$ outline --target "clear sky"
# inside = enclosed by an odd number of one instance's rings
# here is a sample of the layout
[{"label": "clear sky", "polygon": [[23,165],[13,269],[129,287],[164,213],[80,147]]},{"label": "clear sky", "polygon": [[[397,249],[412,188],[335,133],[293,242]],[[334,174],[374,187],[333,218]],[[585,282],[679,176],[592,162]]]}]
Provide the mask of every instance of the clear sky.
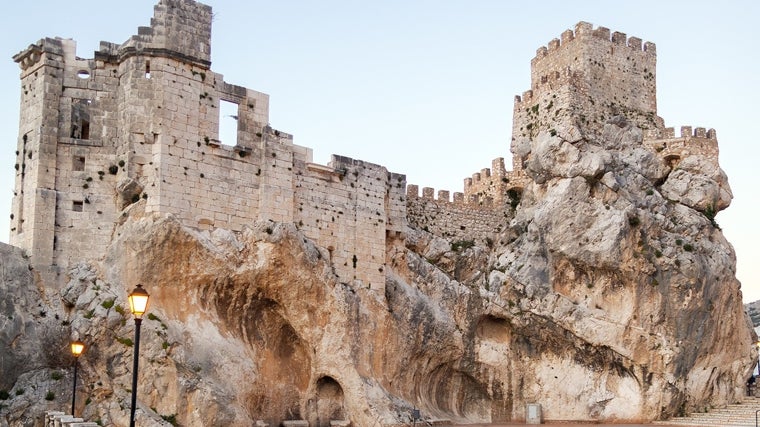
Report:
[{"label": "clear sky", "polygon": [[[214,9],[211,69],[224,75],[226,81],[269,94],[271,126],[294,135],[296,144],[313,148],[316,163],[326,163],[334,153],[385,165],[390,171],[406,174],[408,183],[461,192],[464,178],[490,165],[494,157],[509,157],[513,98],[530,87],[530,61],[537,49],[582,20],[657,43],[658,112],[668,126],[692,125],[716,129],[720,146],[720,161],[735,194],[732,205],[716,218],[738,254],[737,275],[741,281],[745,302],[760,299],[760,204],[757,185],[760,181],[760,143],[757,136],[760,62],[756,24],[760,19],[760,1],[743,1],[509,1],[505,0],[261,1],[206,0]],[[149,25],[154,0],[79,0],[74,2],[39,0],[32,2],[8,1],[0,18],[4,31],[0,43],[0,210],[0,241],[8,242],[20,95],[19,68],[10,57],[41,38],[58,36],[78,41],[77,56],[92,58],[100,40],[122,43],[141,26]]]}]

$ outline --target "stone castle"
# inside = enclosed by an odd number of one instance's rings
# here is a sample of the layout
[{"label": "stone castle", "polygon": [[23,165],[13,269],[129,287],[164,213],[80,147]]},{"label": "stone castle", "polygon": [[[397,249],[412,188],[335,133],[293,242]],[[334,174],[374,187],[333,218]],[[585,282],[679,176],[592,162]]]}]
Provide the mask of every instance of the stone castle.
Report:
[{"label": "stone castle", "polygon": [[[339,280],[378,290],[384,289],[387,247],[403,243],[409,224],[453,241],[483,240],[508,227],[509,215],[519,201],[522,189],[534,179],[526,169],[528,157],[520,147],[544,131],[569,141],[596,136],[604,123],[621,114],[644,131],[644,142],[670,163],[677,163],[686,152],[697,150],[717,159],[718,149],[715,131],[682,126],[679,138],[656,114],[656,45],[583,22],[540,49],[531,63],[531,89],[515,98],[511,171],[506,169],[503,157],[465,180],[463,193],[439,191],[407,184],[405,176],[369,162],[334,155],[328,166],[312,163],[312,149],[293,144],[292,136],[269,126],[268,95],[226,82],[222,75],[211,70],[211,7],[189,0],[160,0],[150,24],[122,44],[102,42],[91,60],[78,58],[75,41],[46,37],[13,57],[21,68],[21,107],[10,243],[26,250],[37,270],[54,278],[82,259],[95,259],[105,252],[123,210],[133,203],[144,203],[146,213],[173,214],[187,226],[203,230],[221,228],[239,231],[254,221],[291,222],[330,253]],[[233,141],[220,140],[221,101],[236,104],[237,138]]]}]

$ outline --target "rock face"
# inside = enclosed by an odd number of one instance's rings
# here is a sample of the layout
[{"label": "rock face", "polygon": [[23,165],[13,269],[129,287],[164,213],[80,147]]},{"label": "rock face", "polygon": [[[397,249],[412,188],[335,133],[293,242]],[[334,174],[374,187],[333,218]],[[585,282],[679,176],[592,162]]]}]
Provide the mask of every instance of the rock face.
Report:
[{"label": "rock face", "polygon": [[[69,335],[89,344],[81,361],[78,409],[86,418],[119,425],[128,423],[133,327],[125,297],[133,284],[142,283],[151,293],[150,313],[143,324],[138,411],[140,425],[160,425],[174,419],[181,425],[251,425],[257,418],[275,425],[285,419],[306,419],[316,426],[329,425],[329,420],[350,419],[357,425],[394,425],[406,421],[413,406],[429,417],[476,422],[522,419],[525,403],[540,402],[548,419],[645,421],[739,400],[753,363],[751,328],[743,311],[731,247],[711,220],[693,207],[665,198],[661,189],[680,176],[641,145],[641,131],[623,120],[607,124],[598,143],[588,138],[572,143],[544,132],[526,153],[533,182],[527,186],[509,227],[489,244],[458,246],[422,230],[409,229],[404,245],[389,245],[386,293],[338,282],[327,250],[317,246],[292,225],[261,221],[239,233],[222,230],[199,232],[184,227],[174,217],[143,213],[144,201],[130,206],[103,259],[75,266],[67,275],[69,284],[58,292],[38,284],[19,251],[3,246],[2,387],[10,396],[3,408],[2,424],[33,426],[44,408],[59,408],[70,396],[70,359],[64,356]],[[713,188],[727,188],[721,173],[698,178]]]}]

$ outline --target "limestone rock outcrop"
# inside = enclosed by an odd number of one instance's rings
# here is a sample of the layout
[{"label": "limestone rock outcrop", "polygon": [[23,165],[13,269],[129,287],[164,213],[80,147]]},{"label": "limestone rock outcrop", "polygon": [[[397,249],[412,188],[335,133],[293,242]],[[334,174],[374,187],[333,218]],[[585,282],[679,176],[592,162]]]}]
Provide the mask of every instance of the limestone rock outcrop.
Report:
[{"label": "limestone rock outcrop", "polygon": [[[739,400],[752,365],[752,333],[742,308],[739,285],[734,276],[734,253],[712,220],[699,211],[701,200],[670,200],[663,195],[674,171],[642,145],[637,127],[620,121],[607,124],[599,144],[588,138],[573,142],[545,133],[525,153],[533,180],[525,189],[510,225],[489,244],[458,245],[411,227],[404,238],[389,245],[385,293],[337,281],[328,250],[317,246],[293,225],[259,221],[238,234],[221,229],[201,232],[184,227],[174,217],[143,213],[144,201],[129,206],[104,258],[84,261],[67,272],[68,284],[58,292],[38,282],[18,250],[3,246],[2,387],[10,395],[3,407],[2,425],[33,425],[43,409],[60,407],[67,399],[71,359],[64,355],[69,336],[89,344],[81,363],[79,411],[88,418],[119,426],[128,422],[133,326],[125,296],[139,282],[150,291],[152,304],[143,326],[138,412],[141,425],[164,425],[169,419],[184,425],[249,425],[259,419],[275,424],[287,419],[307,419],[315,425],[326,425],[329,420],[350,419],[357,425],[396,425],[408,420],[411,409],[418,407],[428,417],[480,422],[520,419],[525,403],[540,402],[548,419],[646,421]],[[720,173],[698,178],[725,189]]]}]

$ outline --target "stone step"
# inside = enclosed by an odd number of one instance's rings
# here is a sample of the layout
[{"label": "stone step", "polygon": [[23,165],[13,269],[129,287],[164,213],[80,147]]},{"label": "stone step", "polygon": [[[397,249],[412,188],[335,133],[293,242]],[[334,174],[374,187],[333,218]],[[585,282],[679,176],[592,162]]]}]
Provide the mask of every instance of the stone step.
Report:
[{"label": "stone step", "polygon": [[756,426],[756,411],[760,410],[760,399],[750,398],[746,398],[741,403],[728,405],[724,408],[715,409],[705,413],[694,413],[684,417],[678,417],[663,421],[657,421],[653,424],[664,425],[680,425],[696,427],[712,427],[716,426],[725,427],[749,427]]}]

